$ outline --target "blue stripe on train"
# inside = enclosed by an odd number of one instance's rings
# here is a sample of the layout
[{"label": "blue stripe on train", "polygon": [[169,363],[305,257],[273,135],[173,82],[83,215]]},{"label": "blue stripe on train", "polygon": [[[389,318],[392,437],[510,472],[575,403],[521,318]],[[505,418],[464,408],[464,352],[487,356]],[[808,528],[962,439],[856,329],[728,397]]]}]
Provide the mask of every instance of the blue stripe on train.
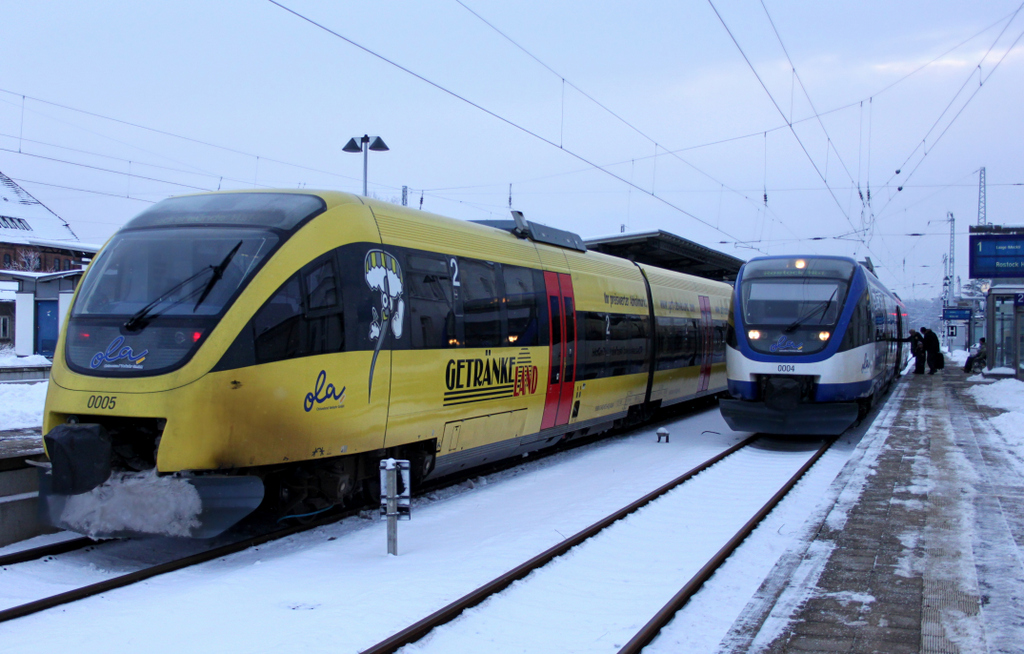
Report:
[{"label": "blue stripe on train", "polygon": [[[875,385],[881,378],[856,382],[836,384],[820,384],[817,386],[815,402],[834,402],[851,401],[869,395]],[[728,384],[728,389],[731,396],[738,399],[747,400],[758,400],[756,382],[746,382],[729,379]]]}]

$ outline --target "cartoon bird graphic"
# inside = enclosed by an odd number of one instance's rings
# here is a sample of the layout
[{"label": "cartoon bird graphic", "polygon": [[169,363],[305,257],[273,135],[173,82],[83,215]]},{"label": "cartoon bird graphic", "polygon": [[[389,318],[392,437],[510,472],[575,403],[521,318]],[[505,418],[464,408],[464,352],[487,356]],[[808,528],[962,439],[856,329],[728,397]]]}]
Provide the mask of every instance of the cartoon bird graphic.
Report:
[{"label": "cartoon bird graphic", "polygon": [[368,386],[368,401],[371,393],[375,364],[389,329],[396,340],[402,336],[405,305],[403,297],[404,289],[404,281],[400,264],[394,256],[382,250],[373,249],[368,251],[364,263],[365,280],[370,289],[380,292],[380,309],[379,314],[376,307],[372,308],[373,316],[369,330],[369,339],[377,341],[371,363]]}]

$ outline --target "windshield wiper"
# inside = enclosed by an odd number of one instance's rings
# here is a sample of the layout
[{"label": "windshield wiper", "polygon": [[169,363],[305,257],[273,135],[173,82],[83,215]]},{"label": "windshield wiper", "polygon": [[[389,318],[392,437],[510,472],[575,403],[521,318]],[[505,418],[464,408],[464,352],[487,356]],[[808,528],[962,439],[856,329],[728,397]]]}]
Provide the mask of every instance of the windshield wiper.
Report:
[{"label": "windshield wiper", "polygon": [[163,303],[170,296],[180,289],[206,273],[213,272],[211,279],[203,290],[202,295],[194,308],[193,312],[206,297],[214,285],[222,276],[231,259],[242,245],[241,240],[216,267],[211,265],[201,270],[170,288],[130,317],[124,324],[124,328],[131,333],[143,330],[152,320],[168,310],[185,302],[200,293],[198,288],[171,303],[162,312],[154,312],[155,308]]},{"label": "windshield wiper", "polygon": [[226,268],[243,243],[241,239],[217,266],[213,267],[213,273],[202,293],[195,305],[193,309],[194,314],[200,305],[206,298],[216,283],[221,279]]},{"label": "windshield wiper", "polygon": [[820,324],[837,293],[838,288],[833,290],[828,300],[818,305],[801,317],[796,320],[784,329],[784,333],[791,333],[801,326],[804,322],[812,317],[820,311],[822,313],[822,317],[819,321]]}]

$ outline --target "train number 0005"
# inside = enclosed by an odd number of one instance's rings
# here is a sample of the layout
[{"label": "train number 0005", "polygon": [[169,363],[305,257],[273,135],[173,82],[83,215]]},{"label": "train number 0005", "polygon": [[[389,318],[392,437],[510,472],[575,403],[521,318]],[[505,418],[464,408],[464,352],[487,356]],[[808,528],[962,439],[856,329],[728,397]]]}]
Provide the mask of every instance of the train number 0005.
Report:
[{"label": "train number 0005", "polygon": [[789,373],[796,372],[795,365],[791,364],[779,364],[778,367],[778,372],[791,372]]},{"label": "train number 0005", "polygon": [[91,409],[114,409],[116,404],[116,396],[96,395],[91,396],[87,402],[87,407]]}]

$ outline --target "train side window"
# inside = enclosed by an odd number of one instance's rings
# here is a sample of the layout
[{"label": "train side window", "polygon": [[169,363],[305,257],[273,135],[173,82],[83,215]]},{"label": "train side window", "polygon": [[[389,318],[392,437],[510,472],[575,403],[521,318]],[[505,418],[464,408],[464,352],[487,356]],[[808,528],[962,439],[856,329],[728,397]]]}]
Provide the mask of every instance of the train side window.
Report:
[{"label": "train side window", "polygon": [[870,342],[873,323],[869,301],[869,297],[866,292],[856,304],[839,349],[841,351],[849,350]]},{"label": "train side window", "polygon": [[333,253],[306,266],[302,271],[306,292],[306,299],[304,320],[307,339],[302,355],[311,355],[343,351],[345,339],[344,316],[340,299],[340,292]]},{"label": "train side window", "polygon": [[608,367],[607,371],[608,376],[617,376],[627,374],[629,370],[629,345],[631,334],[629,316],[621,314],[611,314],[609,318]]},{"label": "train side window", "polygon": [[713,363],[720,363],[725,361],[725,350],[727,335],[727,324],[723,321],[715,321],[714,331],[713,352]]},{"label": "train side window", "polygon": [[649,336],[649,318],[645,316],[629,316],[628,321],[630,338],[628,348],[628,369],[631,374],[646,372],[648,368],[648,361],[647,344]]},{"label": "train side window", "polygon": [[538,299],[539,289],[536,284],[536,277],[533,270],[517,266],[503,265],[502,270],[508,319],[508,344],[524,347],[536,346],[539,342],[540,326],[540,315]]},{"label": "train side window", "polygon": [[569,297],[563,297],[564,311],[565,330],[566,334],[565,339],[566,346],[565,351],[566,363],[565,361],[566,373],[564,381],[572,382],[576,379],[577,371],[577,346],[576,342],[577,336],[576,327],[577,315],[574,309],[573,299]]},{"label": "train side window", "polygon": [[595,312],[577,312],[577,319],[579,326],[579,335],[582,337],[578,346],[578,356],[580,360],[578,367],[580,372],[579,377],[583,380],[600,378],[605,376],[605,370],[607,346],[606,341],[606,315]]},{"label": "train side window", "polygon": [[256,359],[258,364],[301,356],[302,344],[302,294],[298,273],[283,284],[255,315],[253,321]]},{"label": "train side window", "polygon": [[654,316],[654,334],[657,341],[657,353],[656,370],[666,370],[676,367],[676,361],[682,350],[682,332],[678,327],[674,318]]},{"label": "train side window", "polygon": [[460,259],[460,271],[463,305],[465,340],[466,347],[496,347],[501,345],[502,335],[500,292],[494,263],[465,259]]},{"label": "train side window", "polygon": [[313,264],[305,273],[305,280],[308,291],[308,307],[311,311],[333,307],[338,305],[338,295],[336,279],[332,257]]},{"label": "train side window", "polygon": [[418,349],[439,349],[457,346],[457,342],[453,286],[447,257],[443,255],[424,253],[410,253],[407,257],[406,271],[407,291],[411,324],[411,337],[412,347]]}]

